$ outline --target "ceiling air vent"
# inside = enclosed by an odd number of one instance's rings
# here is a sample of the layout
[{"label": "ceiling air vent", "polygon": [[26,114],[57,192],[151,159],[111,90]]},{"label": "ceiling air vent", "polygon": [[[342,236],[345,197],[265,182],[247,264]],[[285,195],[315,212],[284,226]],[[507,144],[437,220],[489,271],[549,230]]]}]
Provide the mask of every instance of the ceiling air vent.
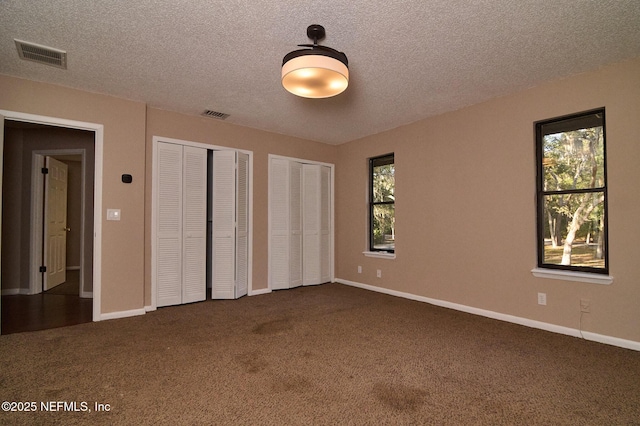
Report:
[{"label": "ceiling air vent", "polygon": [[61,50],[24,41],[14,39],[20,58],[26,60],[37,62],[43,64],[65,69],[67,68],[67,61],[66,52]]},{"label": "ceiling air vent", "polygon": [[206,110],[200,115],[207,117],[223,120],[229,117],[231,115],[224,113],[218,112],[210,110]]}]

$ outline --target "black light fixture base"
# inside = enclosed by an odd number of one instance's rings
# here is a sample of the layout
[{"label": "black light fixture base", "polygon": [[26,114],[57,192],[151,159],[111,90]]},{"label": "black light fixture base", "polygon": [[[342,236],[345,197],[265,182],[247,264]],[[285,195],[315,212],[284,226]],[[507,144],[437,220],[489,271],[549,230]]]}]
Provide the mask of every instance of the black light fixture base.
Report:
[{"label": "black light fixture base", "polygon": [[325,29],[323,26],[316,24],[311,24],[307,29],[307,36],[314,41],[314,44],[317,44],[317,41],[320,40],[324,39],[326,34]]},{"label": "black light fixture base", "polygon": [[327,46],[318,45],[318,41],[324,38],[326,34],[325,29],[322,25],[314,24],[308,26],[307,31],[308,37],[313,40],[313,44],[299,44],[298,47],[308,47],[312,49],[306,49],[296,50],[289,53],[283,58],[283,66],[289,61],[300,56],[311,55],[317,55],[330,57],[338,60],[348,67],[348,60],[345,54]]}]

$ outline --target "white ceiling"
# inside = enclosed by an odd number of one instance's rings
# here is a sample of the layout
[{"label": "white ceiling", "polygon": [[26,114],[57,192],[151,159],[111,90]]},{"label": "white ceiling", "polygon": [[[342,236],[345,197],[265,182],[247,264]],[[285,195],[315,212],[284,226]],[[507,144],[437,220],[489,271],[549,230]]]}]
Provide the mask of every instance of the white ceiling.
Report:
[{"label": "white ceiling", "polygon": [[[640,0],[371,0],[359,3],[353,0],[302,1],[298,0],[170,0],[51,0],[45,1],[1,0],[0,5],[0,73],[141,101],[158,108],[199,116],[205,109],[231,114],[226,122],[336,145],[432,116],[608,64],[640,56]],[[309,24],[322,24],[328,35],[321,43],[346,53],[350,64],[350,87],[338,97],[316,100],[298,98],[285,91],[279,82],[282,57],[302,43],[310,43],[305,31]],[[68,70],[64,70],[23,60],[18,58],[14,38],[68,51]]]}]

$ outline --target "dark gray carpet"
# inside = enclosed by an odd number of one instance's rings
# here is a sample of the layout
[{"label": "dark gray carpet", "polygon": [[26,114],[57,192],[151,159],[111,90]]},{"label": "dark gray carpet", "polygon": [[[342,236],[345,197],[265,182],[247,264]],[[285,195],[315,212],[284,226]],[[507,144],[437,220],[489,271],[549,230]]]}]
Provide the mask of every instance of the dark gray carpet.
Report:
[{"label": "dark gray carpet", "polygon": [[[502,424],[587,425],[640,424],[640,353],[449,310],[337,284],[328,284],[227,301],[211,301],[162,309],[144,316],[0,337],[0,400],[38,403],[37,413],[0,412],[0,424],[297,424],[371,424],[498,425]],[[40,403],[48,401],[75,402],[81,411],[86,401],[89,412],[43,412]],[[95,412],[95,403],[109,404],[110,412]]]}]

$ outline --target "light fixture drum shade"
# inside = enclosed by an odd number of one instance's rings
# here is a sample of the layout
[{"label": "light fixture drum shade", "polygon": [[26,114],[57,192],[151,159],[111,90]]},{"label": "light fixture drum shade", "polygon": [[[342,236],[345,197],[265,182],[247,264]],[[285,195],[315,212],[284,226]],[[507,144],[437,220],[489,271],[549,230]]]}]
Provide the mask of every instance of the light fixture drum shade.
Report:
[{"label": "light fixture drum shade", "polygon": [[315,52],[307,50],[305,53],[287,60],[286,56],[282,68],[282,84],[285,89],[295,95],[308,98],[327,98],[340,94],[347,88],[349,79],[349,71],[347,66],[344,62],[329,56],[324,55],[323,52]]}]

